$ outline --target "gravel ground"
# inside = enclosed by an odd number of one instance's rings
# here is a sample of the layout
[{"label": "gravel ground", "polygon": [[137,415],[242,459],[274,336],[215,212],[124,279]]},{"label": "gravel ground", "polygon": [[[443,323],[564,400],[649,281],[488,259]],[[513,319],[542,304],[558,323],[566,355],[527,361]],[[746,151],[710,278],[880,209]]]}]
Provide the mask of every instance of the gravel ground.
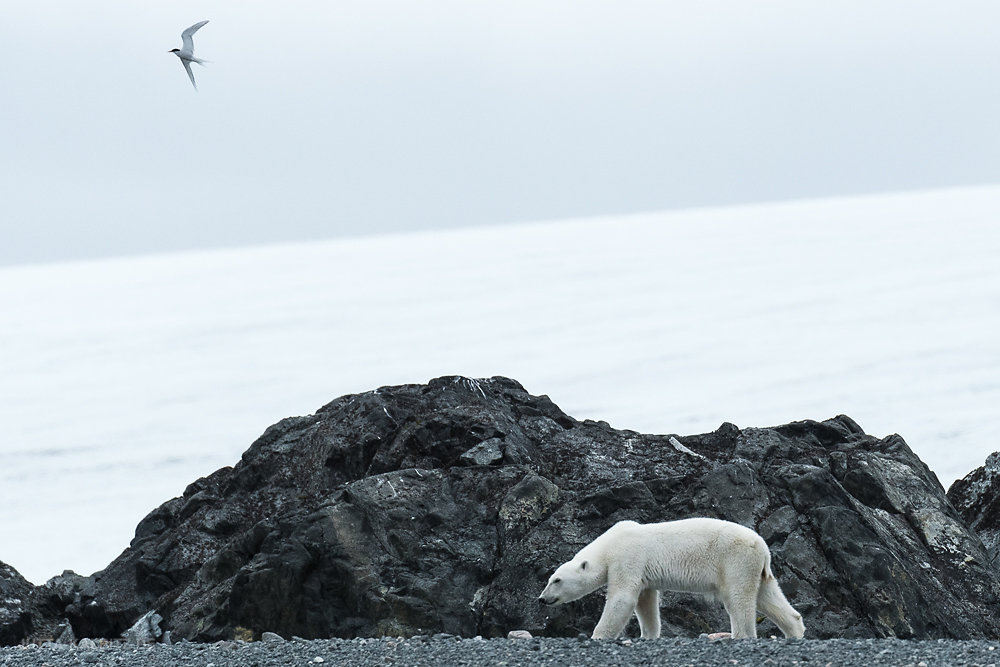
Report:
[{"label": "gravel ground", "polygon": [[548,638],[540,639],[465,639],[438,637],[422,639],[293,640],[289,641],[156,644],[140,647],[119,643],[93,648],[55,645],[0,648],[0,666],[125,665],[195,665],[200,667],[294,665],[396,665],[446,667],[453,665],[727,665],[806,665],[813,666],[910,665],[914,667],[945,665],[995,665],[1000,659],[1000,642],[941,640],[937,641],[871,640],[752,640],[662,639],[654,641],[598,641]]}]

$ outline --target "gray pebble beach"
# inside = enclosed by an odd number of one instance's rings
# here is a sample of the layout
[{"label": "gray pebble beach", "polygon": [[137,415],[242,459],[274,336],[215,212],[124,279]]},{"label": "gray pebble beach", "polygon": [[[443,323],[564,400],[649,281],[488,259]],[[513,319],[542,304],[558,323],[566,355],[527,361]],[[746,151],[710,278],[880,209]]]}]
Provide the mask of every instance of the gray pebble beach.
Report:
[{"label": "gray pebble beach", "polygon": [[0,667],[84,665],[190,665],[198,667],[296,665],[396,665],[446,667],[452,665],[727,665],[814,665],[818,666],[907,665],[915,667],[942,665],[995,665],[1000,657],[1000,642],[944,640],[911,641],[891,639],[830,640],[732,640],[680,639],[598,641],[559,638],[507,639],[464,639],[449,637],[404,639],[300,640],[281,641],[156,644],[140,647],[117,643],[91,648],[57,645],[8,647],[0,649]]}]

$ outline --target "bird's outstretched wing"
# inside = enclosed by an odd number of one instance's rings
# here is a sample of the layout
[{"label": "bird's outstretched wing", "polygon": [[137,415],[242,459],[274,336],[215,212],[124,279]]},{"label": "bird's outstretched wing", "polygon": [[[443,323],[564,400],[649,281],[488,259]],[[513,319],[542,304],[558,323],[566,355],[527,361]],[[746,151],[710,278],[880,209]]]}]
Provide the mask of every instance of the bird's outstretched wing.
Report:
[{"label": "bird's outstretched wing", "polygon": [[194,75],[193,74],[191,66],[190,61],[181,59],[181,61],[185,68],[193,86],[197,92],[197,87]]},{"label": "bird's outstretched wing", "polygon": [[189,54],[193,53],[193,34],[210,21],[205,20],[191,26],[182,32],[181,36],[182,38],[182,50]]}]

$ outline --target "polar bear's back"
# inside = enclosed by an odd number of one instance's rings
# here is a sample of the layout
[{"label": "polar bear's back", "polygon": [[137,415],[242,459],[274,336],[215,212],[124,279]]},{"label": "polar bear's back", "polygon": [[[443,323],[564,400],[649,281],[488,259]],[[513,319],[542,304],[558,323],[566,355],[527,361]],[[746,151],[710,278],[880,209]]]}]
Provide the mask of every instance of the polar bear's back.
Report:
[{"label": "polar bear's back", "polygon": [[638,527],[646,526],[648,530],[664,537],[675,537],[684,536],[689,537],[698,536],[706,540],[722,538],[731,539],[745,539],[755,543],[764,541],[754,530],[737,523],[719,519],[703,517],[685,519],[649,524],[639,524],[635,522],[629,522]]},{"label": "polar bear's back", "polygon": [[737,523],[719,519],[704,517],[691,518],[655,523],[643,524],[630,520],[619,521],[597,539],[603,539],[606,535],[609,540],[625,539],[634,540],[652,539],[657,540],[672,540],[681,539],[693,542],[701,541],[706,542],[715,541],[721,538],[729,540],[744,539],[754,543],[764,541],[754,530]]}]

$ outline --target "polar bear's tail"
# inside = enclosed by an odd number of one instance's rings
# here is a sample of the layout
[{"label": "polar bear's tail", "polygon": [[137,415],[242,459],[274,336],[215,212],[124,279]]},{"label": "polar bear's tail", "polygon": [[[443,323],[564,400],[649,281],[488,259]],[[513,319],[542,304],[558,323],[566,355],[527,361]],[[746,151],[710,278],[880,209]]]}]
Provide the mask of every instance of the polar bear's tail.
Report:
[{"label": "polar bear's tail", "polygon": [[758,590],[757,607],[762,612],[778,626],[786,637],[793,638],[803,638],[805,627],[801,616],[788,602],[771,571],[770,566],[770,556],[768,552],[761,574],[760,586]]}]

